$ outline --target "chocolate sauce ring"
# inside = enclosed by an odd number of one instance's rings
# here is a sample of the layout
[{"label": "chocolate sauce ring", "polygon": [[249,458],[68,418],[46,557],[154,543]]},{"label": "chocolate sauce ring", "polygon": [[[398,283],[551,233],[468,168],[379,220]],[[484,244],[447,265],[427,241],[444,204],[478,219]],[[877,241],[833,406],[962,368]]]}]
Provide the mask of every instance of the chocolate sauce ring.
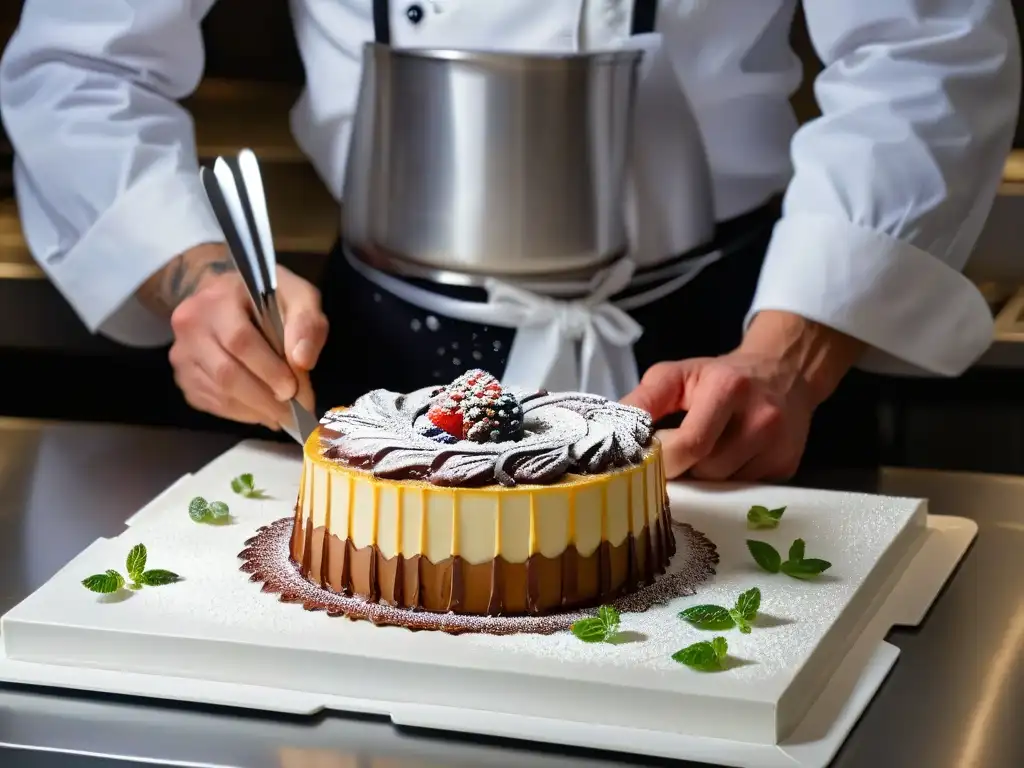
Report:
[{"label": "chocolate sauce ring", "polygon": [[[354,620],[365,620],[379,626],[395,626],[415,630],[430,630],[453,634],[475,633],[497,635],[520,634],[550,634],[567,629],[576,621],[596,614],[596,608],[541,615],[505,616],[482,616],[403,609],[353,596],[347,596],[316,586],[304,579],[289,555],[289,543],[293,529],[293,518],[287,517],[258,529],[256,535],[245,542],[246,548],[237,556],[243,561],[240,571],[250,574],[250,582],[262,583],[262,592],[278,594],[280,602],[301,604],[306,611],[324,611],[330,616],[344,616]],[[716,546],[702,533],[687,524],[672,521],[677,551],[666,573],[656,578],[654,582],[616,600],[612,604],[622,613],[639,613],[677,598],[693,596],[699,587],[714,575],[719,558]]]}]

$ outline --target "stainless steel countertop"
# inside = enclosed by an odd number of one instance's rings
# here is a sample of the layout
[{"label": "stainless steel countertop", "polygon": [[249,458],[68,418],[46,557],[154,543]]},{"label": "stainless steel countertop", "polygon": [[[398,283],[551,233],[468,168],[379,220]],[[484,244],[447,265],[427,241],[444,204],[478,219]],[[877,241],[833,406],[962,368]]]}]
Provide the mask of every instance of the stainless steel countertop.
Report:
[{"label": "stainless steel countertop", "polygon": [[[837,475],[807,479],[804,484],[929,497],[933,512],[971,517],[980,524],[979,538],[920,629],[894,631],[889,639],[903,650],[895,668],[834,763],[835,768],[1007,768],[1024,765],[1024,740],[1019,723],[1024,697],[1024,478],[887,470],[878,478]],[[514,766],[518,768],[569,768],[673,764],[606,754],[396,730],[387,721],[331,715],[309,720],[185,706],[170,706],[92,695],[64,695],[0,686],[0,745],[48,751],[48,755],[0,751],[0,765],[96,765],[70,754],[102,756],[161,764],[274,768],[427,768],[431,766]],[[184,473],[197,469],[233,443],[228,437],[98,425],[46,424],[0,419],[0,614],[24,598],[97,537],[118,534],[125,518]]]}]

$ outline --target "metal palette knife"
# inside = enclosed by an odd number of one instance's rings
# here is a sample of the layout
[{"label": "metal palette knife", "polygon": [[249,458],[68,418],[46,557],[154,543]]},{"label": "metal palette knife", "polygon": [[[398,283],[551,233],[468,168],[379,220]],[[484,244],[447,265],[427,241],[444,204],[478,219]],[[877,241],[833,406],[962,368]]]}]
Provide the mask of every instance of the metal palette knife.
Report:
[{"label": "metal palette knife", "polygon": [[[218,157],[212,170],[203,166],[200,171],[202,182],[227,242],[230,254],[250,294],[258,327],[270,345],[281,358],[285,360],[283,319],[277,299],[276,261],[263,182],[256,157],[250,149],[240,151],[237,159]],[[294,426],[283,425],[286,432],[302,445],[318,424],[317,417],[294,398],[290,402]]]}]

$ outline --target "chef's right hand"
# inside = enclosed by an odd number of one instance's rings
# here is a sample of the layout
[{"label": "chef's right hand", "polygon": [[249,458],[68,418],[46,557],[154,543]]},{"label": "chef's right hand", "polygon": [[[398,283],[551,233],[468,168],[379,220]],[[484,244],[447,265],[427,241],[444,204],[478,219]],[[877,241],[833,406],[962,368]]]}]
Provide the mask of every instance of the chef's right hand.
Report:
[{"label": "chef's right hand", "polygon": [[284,321],[286,362],[279,358],[254,324],[248,292],[223,244],[200,245],[175,259],[140,290],[140,298],[150,306],[158,305],[169,312],[175,339],[169,354],[176,381],[190,406],[224,418],[251,424],[261,423],[274,431],[292,422],[288,402],[294,396],[312,411],[314,398],[309,376],[325,343],[328,326],[321,309],[320,294],[313,285],[283,267],[278,267],[278,298]]}]

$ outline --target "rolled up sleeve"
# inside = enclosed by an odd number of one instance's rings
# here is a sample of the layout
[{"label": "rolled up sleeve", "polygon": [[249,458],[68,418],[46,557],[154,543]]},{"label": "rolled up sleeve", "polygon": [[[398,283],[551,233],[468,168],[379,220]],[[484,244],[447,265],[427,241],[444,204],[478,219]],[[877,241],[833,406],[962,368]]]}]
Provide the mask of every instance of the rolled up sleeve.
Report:
[{"label": "rolled up sleeve", "polygon": [[129,345],[157,345],[170,339],[168,322],[147,312],[132,296],[141,284],[175,256],[196,245],[224,239],[201,188],[192,119],[178,101],[196,90],[204,65],[200,23],[215,0],[91,0],[85,4],[64,0],[26,0],[20,23],[0,63],[0,112],[16,153],[15,179],[18,204],[26,239],[35,259],[88,327]]},{"label": "rolled up sleeve", "polygon": [[799,129],[792,146],[794,174],[785,197],[783,215],[776,226],[747,322],[763,309],[788,311],[828,325],[870,345],[862,367],[880,371],[953,376],[965,371],[987,348],[992,340],[992,317],[984,299],[962,272],[990,210],[1011,145],[1020,99],[1020,59],[1016,26],[1009,0],[949,0],[940,4],[916,0],[860,0],[856,3],[804,0],[809,32],[825,67],[814,86],[823,115]]}]

